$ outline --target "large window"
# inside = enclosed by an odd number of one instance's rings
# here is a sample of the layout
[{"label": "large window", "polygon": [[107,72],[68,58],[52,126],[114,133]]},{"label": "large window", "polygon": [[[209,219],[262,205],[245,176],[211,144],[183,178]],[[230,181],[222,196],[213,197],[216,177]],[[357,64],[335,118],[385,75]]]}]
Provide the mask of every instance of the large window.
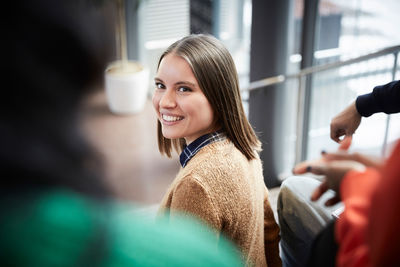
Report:
[{"label": "large window", "polygon": [[[285,81],[284,89],[287,104],[282,119],[285,125],[285,130],[281,133],[285,143],[282,148],[283,154],[284,170],[277,175],[283,178],[291,174],[291,169],[295,163],[295,155],[297,138],[296,134],[298,122],[303,123],[308,120],[308,128],[304,145],[305,152],[305,159],[319,158],[321,150],[336,150],[338,145],[330,139],[330,122],[332,118],[353,101],[358,95],[370,92],[374,86],[387,83],[394,79],[400,79],[398,68],[394,77],[393,70],[395,59],[393,53],[366,61],[312,74],[310,95],[309,114],[304,121],[298,113],[298,94],[300,86],[298,79],[289,79]],[[400,44],[400,18],[397,11],[400,10],[400,1],[392,0],[320,0],[318,8],[318,20],[316,31],[313,59],[314,66],[353,58],[391,46]],[[353,139],[352,150],[377,155],[388,154],[391,145],[400,135],[400,115],[375,114],[362,122]],[[302,31],[304,0],[293,0],[292,10],[289,19],[291,27],[289,42],[289,66],[286,74],[296,73],[300,71]],[[390,145],[385,149],[385,142]]]}]

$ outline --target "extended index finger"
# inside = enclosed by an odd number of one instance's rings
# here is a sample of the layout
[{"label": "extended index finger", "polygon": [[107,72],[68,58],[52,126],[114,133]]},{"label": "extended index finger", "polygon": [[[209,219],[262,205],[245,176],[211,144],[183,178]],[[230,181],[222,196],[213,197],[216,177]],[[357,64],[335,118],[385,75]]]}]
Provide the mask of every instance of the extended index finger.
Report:
[{"label": "extended index finger", "polygon": [[312,201],[316,201],[329,189],[326,181],[324,180],[313,192],[311,196],[311,199]]},{"label": "extended index finger", "polygon": [[351,145],[352,141],[352,135],[346,135],[344,139],[340,142],[340,146],[339,146],[338,150],[343,150],[347,151]]}]

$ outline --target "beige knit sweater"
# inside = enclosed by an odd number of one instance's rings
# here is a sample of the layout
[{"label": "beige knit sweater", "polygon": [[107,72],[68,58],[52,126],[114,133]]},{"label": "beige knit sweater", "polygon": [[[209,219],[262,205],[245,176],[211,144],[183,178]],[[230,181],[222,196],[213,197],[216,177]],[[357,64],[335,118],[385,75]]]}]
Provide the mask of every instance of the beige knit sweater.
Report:
[{"label": "beige knit sweater", "polygon": [[205,146],[191,159],[185,167],[181,169],[168,190],[161,203],[159,213],[165,213],[170,219],[179,218],[178,214],[186,214],[193,215],[202,220],[214,229],[217,235],[223,234],[230,239],[239,247],[243,254],[243,259],[247,266],[281,266],[278,247],[279,239],[279,228],[275,220],[268,198],[268,191],[264,183],[260,158],[250,161],[236,148],[232,142],[227,139],[226,140],[213,143]]}]

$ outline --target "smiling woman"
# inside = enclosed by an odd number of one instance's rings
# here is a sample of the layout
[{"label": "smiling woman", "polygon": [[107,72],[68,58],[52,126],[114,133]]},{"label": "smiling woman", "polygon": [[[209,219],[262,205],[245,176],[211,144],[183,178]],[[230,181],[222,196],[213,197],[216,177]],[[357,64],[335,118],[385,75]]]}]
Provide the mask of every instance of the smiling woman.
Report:
[{"label": "smiling woman", "polygon": [[160,213],[166,215],[169,220],[179,220],[179,214],[195,216],[213,228],[217,237],[226,236],[240,248],[245,264],[253,266],[281,266],[278,247],[279,237],[279,228],[275,221],[268,197],[268,190],[265,186],[262,171],[262,165],[258,154],[260,143],[245,115],[243,108],[239,90],[237,73],[232,57],[220,41],[213,37],[204,35],[190,35],[174,43],[164,52],[159,61],[155,83],[156,89],[153,96],[153,104],[158,117],[158,143],[160,152],[170,157],[173,147],[180,155],[181,169],[163,198],[160,208]]}]

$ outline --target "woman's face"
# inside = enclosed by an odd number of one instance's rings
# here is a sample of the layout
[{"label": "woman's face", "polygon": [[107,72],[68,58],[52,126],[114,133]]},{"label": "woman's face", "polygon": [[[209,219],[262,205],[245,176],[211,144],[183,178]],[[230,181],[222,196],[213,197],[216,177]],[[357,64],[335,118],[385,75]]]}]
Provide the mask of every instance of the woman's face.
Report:
[{"label": "woman's face", "polygon": [[188,63],[181,57],[172,53],[165,56],[161,62],[155,80],[156,89],[153,98],[153,105],[156,111],[162,126],[162,132],[164,137],[170,139],[185,138],[187,145],[204,134],[212,132],[216,130],[214,123],[214,114],[211,105],[200,88],[196,79]]}]

